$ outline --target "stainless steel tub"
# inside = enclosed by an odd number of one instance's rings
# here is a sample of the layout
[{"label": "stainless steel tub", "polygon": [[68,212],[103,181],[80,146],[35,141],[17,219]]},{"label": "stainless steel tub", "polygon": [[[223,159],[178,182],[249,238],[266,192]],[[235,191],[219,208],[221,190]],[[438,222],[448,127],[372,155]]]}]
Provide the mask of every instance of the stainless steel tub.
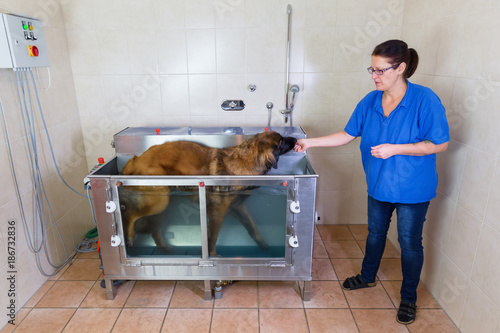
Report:
[{"label": "stainless steel tub", "polygon": [[[259,128],[160,128],[158,133],[156,128],[128,128],[113,136],[117,156],[89,175],[99,235],[107,297],[113,300],[115,293],[113,280],[205,280],[205,299],[212,299],[211,280],[293,280],[304,281],[303,296],[305,300],[310,299],[310,288],[317,175],[305,154],[290,152],[280,157],[278,168],[264,176],[123,176],[121,171],[126,162],[134,155],[139,155],[152,145],[170,141],[192,141],[219,148],[237,145],[263,129]],[[227,215],[217,241],[217,256],[210,256],[208,250],[207,225],[207,195],[211,195],[210,186],[230,186],[243,185],[253,189],[238,192],[268,247],[259,247],[236,217]],[[136,223],[136,236],[133,246],[126,246],[122,221],[121,201],[126,197],[126,191],[133,191],[138,186],[171,186],[177,188],[169,196],[170,203],[164,213],[143,218]],[[168,245],[168,249],[157,246],[148,229],[149,225],[160,225],[162,238]],[[271,128],[285,136],[307,137],[301,127]]]}]

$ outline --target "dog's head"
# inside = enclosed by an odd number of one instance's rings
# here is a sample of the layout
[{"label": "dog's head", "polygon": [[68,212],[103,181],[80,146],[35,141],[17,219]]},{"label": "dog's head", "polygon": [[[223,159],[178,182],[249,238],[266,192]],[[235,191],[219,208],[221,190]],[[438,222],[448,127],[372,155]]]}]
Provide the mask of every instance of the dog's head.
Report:
[{"label": "dog's head", "polygon": [[282,137],[279,133],[272,131],[258,133],[253,139],[254,142],[257,147],[261,164],[265,166],[267,170],[278,167],[279,156],[285,154],[294,148],[295,144],[297,140],[293,137]]}]

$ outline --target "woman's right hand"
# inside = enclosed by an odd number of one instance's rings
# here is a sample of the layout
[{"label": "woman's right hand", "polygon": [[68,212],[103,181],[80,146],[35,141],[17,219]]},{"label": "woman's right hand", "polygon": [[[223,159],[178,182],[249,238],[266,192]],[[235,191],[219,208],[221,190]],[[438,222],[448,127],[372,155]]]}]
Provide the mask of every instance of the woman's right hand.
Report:
[{"label": "woman's right hand", "polygon": [[306,142],[309,140],[305,139],[299,139],[296,143],[294,147],[294,151],[299,153],[304,152],[309,148],[310,148],[310,145]]}]

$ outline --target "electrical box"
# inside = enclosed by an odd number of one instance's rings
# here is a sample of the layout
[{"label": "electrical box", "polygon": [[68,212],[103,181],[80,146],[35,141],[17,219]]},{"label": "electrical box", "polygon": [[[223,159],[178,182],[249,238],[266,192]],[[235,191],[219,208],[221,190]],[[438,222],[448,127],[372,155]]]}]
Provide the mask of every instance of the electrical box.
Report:
[{"label": "electrical box", "polygon": [[42,22],[37,19],[29,17],[10,14],[1,14],[0,25],[0,68],[22,68],[49,67],[49,60],[45,37]]}]

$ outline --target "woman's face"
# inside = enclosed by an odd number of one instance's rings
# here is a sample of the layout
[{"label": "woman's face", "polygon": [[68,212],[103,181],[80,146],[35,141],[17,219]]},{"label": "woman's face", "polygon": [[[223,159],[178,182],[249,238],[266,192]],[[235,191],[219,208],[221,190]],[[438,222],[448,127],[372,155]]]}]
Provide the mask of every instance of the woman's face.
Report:
[{"label": "woman's face", "polygon": [[[385,91],[390,90],[394,87],[401,82],[403,82],[402,77],[406,64],[402,62],[398,67],[389,69],[384,71],[382,75],[377,75],[374,71],[372,74],[372,78],[374,81],[377,90],[381,91]],[[387,60],[389,59],[379,56],[371,56],[371,67],[376,70],[383,70],[389,68],[394,65]]]}]

